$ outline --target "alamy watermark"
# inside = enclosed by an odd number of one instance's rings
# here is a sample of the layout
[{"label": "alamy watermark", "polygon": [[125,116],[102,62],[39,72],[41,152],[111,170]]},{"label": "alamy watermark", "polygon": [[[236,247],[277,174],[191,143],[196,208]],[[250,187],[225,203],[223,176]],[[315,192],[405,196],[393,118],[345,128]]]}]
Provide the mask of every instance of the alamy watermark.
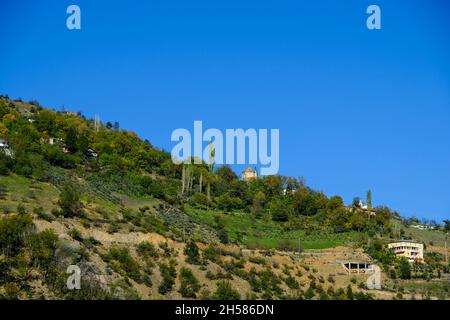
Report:
[{"label": "alamy watermark", "polygon": [[377,30],[381,29],[381,10],[379,6],[377,5],[371,4],[373,5],[368,6],[366,12],[366,13],[371,15],[366,19],[366,25],[369,30]]},{"label": "alamy watermark", "polygon": [[[260,175],[274,175],[278,173],[279,167],[279,129],[228,129],[225,130],[225,136],[219,129],[213,128],[208,129],[203,132],[203,125],[202,121],[194,121],[193,137],[188,129],[180,128],[173,131],[171,137],[171,142],[178,142],[172,149],[171,154],[172,160],[175,164],[188,163],[192,161],[196,164],[200,164],[204,162],[208,164],[239,164],[260,165]],[[211,152],[215,154],[211,158]],[[211,149],[213,145],[213,152]]]},{"label": "alamy watermark", "polygon": [[366,282],[366,285],[368,289],[373,290],[381,290],[381,269],[380,267],[376,265],[372,265],[373,273],[371,276],[369,276]]},{"label": "alamy watermark", "polygon": [[[78,5],[72,4],[67,7],[66,12],[69,15],[66,20],[66,25],[69,30],[81,30],[81,10]],[[366,10],[366,14],[370,14],[366,21],[366,25],[369,30],[381,30],[381,8],[377,5],[373,4],[368,6]]]},{"label": "alamy watermark", "polygon": [[71,5],[67,7],[66,13],[70,15],[66,18],[66,25],[69,30],[80,30],[81,28],[81,10],[79,6],[77,5]]},{"label": "alamy watermark", "polygon": [[81,288],[81,269],[76,265],[69,265],[66,271],[66,273],[70,276],[68,276],[66,284],[68,289],[71,290],[80,290]]}]

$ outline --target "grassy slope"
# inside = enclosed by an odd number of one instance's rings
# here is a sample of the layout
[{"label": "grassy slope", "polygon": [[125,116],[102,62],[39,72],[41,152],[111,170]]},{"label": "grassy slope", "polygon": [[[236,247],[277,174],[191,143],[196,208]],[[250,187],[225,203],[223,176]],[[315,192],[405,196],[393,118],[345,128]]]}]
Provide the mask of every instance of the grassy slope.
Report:
[{"label": "grassy slope", "polygon": [[445,236],[446,235],[442,232],[431,230],[420,230],[415,228],[409,227],[405,229],[405,234],[413,239],[422,241],[428,246],[432,243],[433,246],[437,246],[442,247],[444,246]]},{"label": "grassy slope", "polygon": [[1,209],[7,208],[11,210],[16,209],[19,204],[23,205],[29,212],[35,207],[43,207],[46,211],[50,212],[52,209],[57,207],[56,203],[58,198],[59,193],[57,189],[50,184],[31,180],[21,176],[13,175],[9,176],[0,176],[0,184],[7,186],[8,194],[5,200],[1,200]]},{"label": "grassy slope", "polygon": [[187,213],[197,221],[211,226],[215,226],[215,217],[220,217],[224,222],[226,230],[231,240],[238,241],[251,248],[262,248],[264,249],[277,248],[284,245],[293,248],[300,246],[304,249],[321,249],[330,248],[343,245],[347,245],[357,240],[358,234],[354,232],[343,233],[341,234],[327,233],[306,235],[303,230],[299,230],[285,231],[281,225],[270,220],[259,219],[255,220],[249,214],[236,212],[225,214],[219,211],[211,211],[188,208]]}]

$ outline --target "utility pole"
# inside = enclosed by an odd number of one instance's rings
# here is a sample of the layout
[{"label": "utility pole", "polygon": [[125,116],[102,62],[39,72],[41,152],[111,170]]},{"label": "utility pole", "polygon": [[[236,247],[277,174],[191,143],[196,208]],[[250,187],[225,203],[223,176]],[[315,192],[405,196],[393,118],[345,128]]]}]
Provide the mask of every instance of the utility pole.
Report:
[{"label": "utility pole", "polygon": [[[370,229],[370,217],[372,206],[372,194],[370,189],[369,189],[366,195],[366,203],[367,209],[368,223]],[[370,231],[368,234],[368,242],[367,247],[368,245],[368,251],[370,248]]]}]

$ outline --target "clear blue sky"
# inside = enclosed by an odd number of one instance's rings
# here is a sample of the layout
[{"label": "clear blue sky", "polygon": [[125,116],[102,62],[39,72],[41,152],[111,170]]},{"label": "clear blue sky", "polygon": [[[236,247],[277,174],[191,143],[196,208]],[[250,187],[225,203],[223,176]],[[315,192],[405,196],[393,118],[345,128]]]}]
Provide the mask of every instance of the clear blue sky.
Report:
[{"label": "clear blue sky", "polygon": [[[125,1],[27,1],[1,0],[0,5],[0,92],[13,98],[36,99],[45,106],[55,108],[62,106],[92,116],[99,113],[102,120],[120,121],[122,127],[133,130],[159,147],[171,150],[170,134],[176,128],[192,128],[193,120],[202,120],[206,128],[280,128],[280,174],[304,177],[309,185],[330,195],[339,194],[348,202],[372,188],[375,205],[385,204],[407,216],[412,215],[440,220],[450,217],[450,2],[445,0],[400,1],[362,0],[331,1],[195,0]],[[372,3],[380,5],[382,12],[382,30],[371,31],[366,28],[366,7]],[[71,4],[80,5],[82,13],[82,31],[69,31],[66,27],[66,7]]]}]

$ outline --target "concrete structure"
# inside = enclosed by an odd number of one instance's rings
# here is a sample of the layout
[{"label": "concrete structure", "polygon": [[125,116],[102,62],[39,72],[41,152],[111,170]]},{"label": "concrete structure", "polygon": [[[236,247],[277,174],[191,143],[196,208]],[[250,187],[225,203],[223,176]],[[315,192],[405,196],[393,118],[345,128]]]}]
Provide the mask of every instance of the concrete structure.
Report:
[{"label": "concrete structure", "polygon": [[256,169],[252,169],[249,167],[247,167],[242,173],[242,178],[244,181],[248,181],[252,179],[257,178],[257,171]]},{"label": "concrete structure", "polygon": [[348,273],[349,274],[360,274],[373,273],[374,271],[374,266],[371,264],[367,262],[355,261],[348,261],[344,262],[340,262],[342,266]]},{"label": "concrete structure", "polygon": [[400,240],[388,244],[388,248],[392,250],[397,256],[403,256],[407,258],[409,262],[419,261],[423,261],[423,244],[416,241],[410,240]]},{"label": "concrete structure", "polygon": [[368,262],[360,261],[336,261],[347,271],[348,275],[358,275],[362,274],[365,275],[369,275],[366,282],[366,287],[370,290],[381,290],[381,271],[380,267],[374,264]]}]

